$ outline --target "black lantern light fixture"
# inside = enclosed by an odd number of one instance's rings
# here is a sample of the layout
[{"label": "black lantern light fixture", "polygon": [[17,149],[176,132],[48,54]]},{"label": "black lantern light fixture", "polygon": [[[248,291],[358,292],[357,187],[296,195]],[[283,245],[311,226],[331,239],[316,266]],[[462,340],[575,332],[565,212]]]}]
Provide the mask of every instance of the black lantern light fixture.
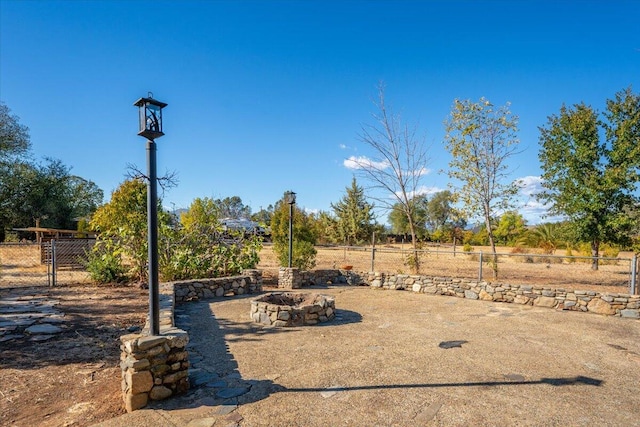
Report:
[{"label": "black lantern light fixture", "polygon": [[146,98],[141,98],[133,104],[139,108],[139,135],[147,139],[147,175],[148,179],[147,188],[148,256],[149,306],[150,335],[159,335],[159,291],[158,268],[158,237],[157,214],[157,183],[156,150],[155,139],[164,136],[162,110],[167,104],[154,99],[150,91]]},{"label": "black lantern light fixture", "polygon": [[293,241],[293,206],[296,201],[296,193],[288,190],[285,194],[285,200],[288,205],[289,203],[289,237],[288,260],[288,268],[292,268],[292,263]]},{"label": "black lantern light fixture", "polygon": [[164,135],[162,124],[162,109],[168,105],[168,104],[158,101],[152,98],[153,94],[149,91],[148,97],[139,99],[134,105],[139,107],[139,130],[138,135],[152,141]]}]

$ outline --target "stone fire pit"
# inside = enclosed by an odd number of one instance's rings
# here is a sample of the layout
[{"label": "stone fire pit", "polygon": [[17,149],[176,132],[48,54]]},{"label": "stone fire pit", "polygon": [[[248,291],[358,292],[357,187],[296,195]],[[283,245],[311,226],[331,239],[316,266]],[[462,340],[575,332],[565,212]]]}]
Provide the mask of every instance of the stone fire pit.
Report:
[{"label": "stone fire pit", "polygon": [[314,325],[321,322],[329,321],[335,317],[335,298],[319,294],[286,292],[271,292],[251,301],[251,317],[254,322],[275,326],[291,326]]}]

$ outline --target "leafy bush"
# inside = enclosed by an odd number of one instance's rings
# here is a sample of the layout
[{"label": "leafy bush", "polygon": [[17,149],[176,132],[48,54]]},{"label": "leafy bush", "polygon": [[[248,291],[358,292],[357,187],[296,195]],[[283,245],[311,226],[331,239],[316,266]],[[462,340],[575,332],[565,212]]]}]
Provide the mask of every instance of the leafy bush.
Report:
[{"label": "leafy bush", "polygon": [[88,254],[87,260],[85,266],[91,277],[96,283],[116,283],[128,281],[127,268],[123,265],[121,257],[117,252],[108,248],[108,246],[99,241]]},{"label": "leafy bush", "polygon": [[[606,243],[602,243],[599,247],[599,257],[612,258],[617,258],[620,251],[618,246],[613,245]],[[591,244],[587,242],[583,242],[578,245],[578,249],[581,256],[590,257],[592,256],[591,248]],[[599,263],[603,265],[617,265],[618,261],[616,260],[600,260]],[[586,263],[590,263],[593,261],[590,259],[581,259],[580,262]]]},{"label": "leafy bush", "polygon": [[[316,259],[317,251],[312,243],[307,241],[294,240],[293,245],[293,250],[292,267],[301,269],[302,270],[310,270],[314,268],[316,264]],[[288,264],[288,247],[286,247],[277,253],[280,265],[287,266]]]}]

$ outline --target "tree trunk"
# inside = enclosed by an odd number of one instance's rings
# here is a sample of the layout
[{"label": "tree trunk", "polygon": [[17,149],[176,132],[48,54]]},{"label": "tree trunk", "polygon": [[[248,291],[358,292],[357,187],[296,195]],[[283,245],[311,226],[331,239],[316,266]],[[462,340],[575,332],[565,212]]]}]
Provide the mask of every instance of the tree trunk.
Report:
[{"label": "tree trunk", "polygon": [[486,225],[490,245],[492,253],[491,265],[493,273],[494,280],[498,278],[498,259],[497,254],[493,232],[491,225],[490,217],[487,215],[485,215],[485,227]]},{"label": "tree trunk", "polygon": [[409,224],[412,241],[412,246],[413,250],[412,257],[412,262],[410,262],[414,274],[418,274],[420,265],[419,257],[417,249],[417,242],[414,223],[409,215]]},{"label": "tree trunk", "polygon": [[594,240],[591,242],[591,246],[592,262],[591,269],[595,271],[599,269],[598,257],[599,255],[599,246],[600,242],[598,240]]}]

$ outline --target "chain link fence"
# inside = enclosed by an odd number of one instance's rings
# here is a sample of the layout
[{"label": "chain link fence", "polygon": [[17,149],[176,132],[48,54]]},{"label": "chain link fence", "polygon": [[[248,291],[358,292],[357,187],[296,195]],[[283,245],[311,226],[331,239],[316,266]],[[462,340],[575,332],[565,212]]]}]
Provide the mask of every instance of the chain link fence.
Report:
[{"label": "chain link fence", "polygon": [[[457,248],[447,247],[433,247],[415,252],[406,244],[402,248],[392,247],[317,246],[316,269],[352,268],[357,271],[373,271],[402,274],[413,274],[413,262],[417,257],[419,269],[417,273],[425,275],[496,281],[505,283],[563,287],[586,286],[590,289],[597,289],[622,293],[638,294],[638,258],[632,254],[627,257],[598,257],[598,270],[591,270],[593,257],[557,255],[534,253],[499,253],[496,258],[488,251],[464,252]],[[497,270],[497,278],[494,277],[494,266]]]},{"label": "chain link fence", "polygon": [[41,243],[0,243],[0,287],[48,286],[63,285],[89,282],[90,278],[85,269],[87,255],[96,241],[92,239],[71,239],[67,240],[53,240]]}]

